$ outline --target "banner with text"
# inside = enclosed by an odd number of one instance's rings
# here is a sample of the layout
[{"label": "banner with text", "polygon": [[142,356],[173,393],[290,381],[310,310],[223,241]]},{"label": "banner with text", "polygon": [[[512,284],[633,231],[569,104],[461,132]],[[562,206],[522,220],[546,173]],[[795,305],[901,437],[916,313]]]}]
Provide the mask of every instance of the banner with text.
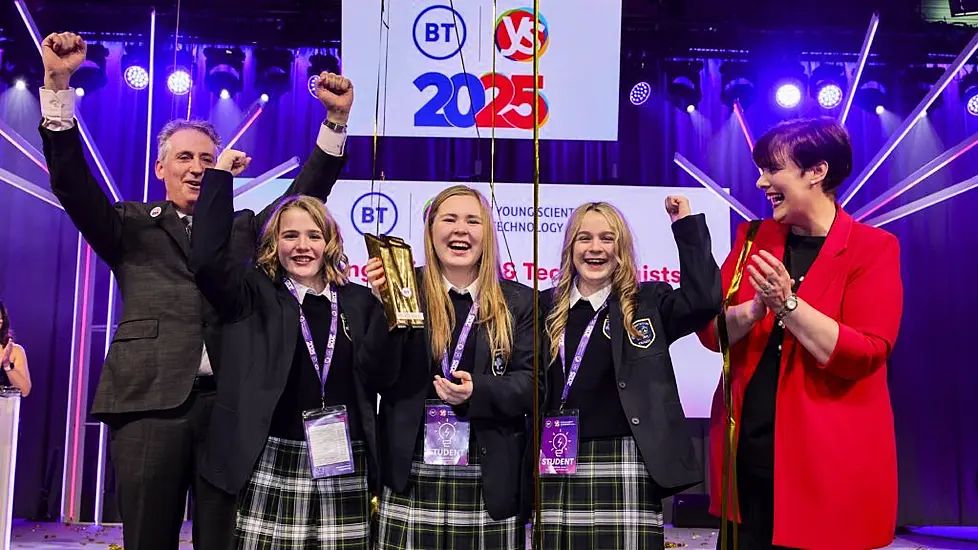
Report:
[{"label": "banner with text", "polygon": [[418,0],[410,2],[384,2],[383,25],[381,21],[381,1],[344,0],[342,7],[342,71],[356,86],[358,107],[352,111],[348,131],[353,135],[373,135],[375,116],[379,118],[377,133],[387,136],[428,137],[487,137],[494,126],[497,137],[531,139],[534,120],[533,43],[537,33],[540,138],[544,139],[617,140],[621,22],[622,0],[542,0],[535,21],[532,1],[499,0],[494,12],[493,0],[467,0],[450,5],[442,0]]},{"label": "banner with text", "polygon": [[[541,184],[539,210],[539,263],[533,263],[533,203],[532,184],[495,184],[495,222],[504,276],[531,286],[537,277],[541,290],[551,287],[557,275],[564,232],[570,214],[580,204],[591,201],[608,201],[622,211],[635,235],[639,281],[662,281],[678,287],[680,271],[677,249],[664,203],[669,194],[681,194],[689,198],[693,212],[705,214],[711,235],[713,254],[719,266],[730,250],[730,211],[728,205],[706,189],[690,188],[605,186]],[[395,235],[404,239],[412,246],[416,262],[424,263],[423,231],[425,210],[435,195],[452,183],[390,181],[374,182],[355,180],[340,180],[328,198],[328,208],[340,226],[351,267],[350,276],[356,283],[365,284],[363,269],[367,254],[362,234],[367,233]],[[709,417],[712,396],[718,382],[721,365],[720,355],[706,350],[692,334],[674,343],[671,349],[682,401],[687,417]],[[238,197],[234,206],[258,211],[283,194],[291,180],[271,181]],[[489,184],[476,183],[470,185],[490,198]],[[249,179],[239,178],[235,185],[243,185]]]}]

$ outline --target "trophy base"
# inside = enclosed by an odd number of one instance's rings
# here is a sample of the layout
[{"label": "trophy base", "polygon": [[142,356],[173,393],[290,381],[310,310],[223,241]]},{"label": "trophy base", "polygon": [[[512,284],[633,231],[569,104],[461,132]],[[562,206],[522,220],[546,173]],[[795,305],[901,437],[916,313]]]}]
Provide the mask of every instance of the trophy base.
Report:
[{"label": "trophy base", "polygon": [[414,313],[398,312],[396,315],[396,321],[395,326],[398,328],[424,328],[424,315],[421,313]]}]

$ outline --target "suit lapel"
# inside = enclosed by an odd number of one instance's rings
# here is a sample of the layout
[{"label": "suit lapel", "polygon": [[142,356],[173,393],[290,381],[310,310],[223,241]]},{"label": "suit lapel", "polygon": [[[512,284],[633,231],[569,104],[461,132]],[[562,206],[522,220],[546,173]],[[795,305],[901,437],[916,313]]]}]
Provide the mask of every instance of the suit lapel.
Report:
[{"label": "suit lapel", "polygon": [[190,256],[190,240],[184,224],[172,203],[167,202],[161,215],[156,218],[156,222],[176,243],[187,258]]},{"label": "suit lapel", "polygon": [[619,301],[617,297],[613,295],[609,297],[609,311],[608,315],[610,327],[612,355],[616,379],[620,379],[620,371],[623,358],[624,343],[625,331],[624,331],[622,314]]},{"label": "suit lapel", "polygon": [[360,329],[362,320],[360,317],[360,308],[356,307],[343,308],[345,304],[350,304],[352,299],[348,290],[348,284],[341,286],[337,286],[337,294],[341,319],[338,320],[338,329],[341,333],[344,330],[342,317],[346,319],[346,323],[349,328],[349,336],[354,345],[355,350],[359,344],[358,338],[354,338],[355,335],[363,334],[365,331]]},{"label": "suit lapel", "polygon": [[822,247],[799,288],[798,295],[802,300],[816,307],[827,289],[831,286],[834,278],[842,275],[846,272],[840,267],[844,260],[842,254],[847,247],[850,233],[852,228],[852,218],[839,207],[836,217]]}]

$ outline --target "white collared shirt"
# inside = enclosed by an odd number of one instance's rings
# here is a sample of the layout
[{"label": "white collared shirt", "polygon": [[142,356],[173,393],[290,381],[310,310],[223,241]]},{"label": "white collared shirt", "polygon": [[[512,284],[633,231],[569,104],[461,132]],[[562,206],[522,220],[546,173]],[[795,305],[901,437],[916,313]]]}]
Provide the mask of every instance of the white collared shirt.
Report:
[{"label": "white collared shirt", "polygon": [[[56,92],[42,87],[39,92],[43,120],[42,125],[47,129],[53,131],[64,131],[74,127],[75,99],[75,92],[73,88]],[[321,124],[316,144],[324,153],[337,157],[342,157],[344,153],[347,135],[341,132],[337,132]]]},{"label": "white collared shirt", "polygon": [[318,292],[313,289],[303,285],[290,277],[290,280],[295,287],[298,302],[301,306],[306,295],[320,296],[328,299],[330,298],[329,285],[324,286],[322,291]]},{"label": "white collared shirt", "polygon": [[584,297],[580,292],[576,280],[572,286],[570,297],[570,308],[574,307],[579,300],[584,300],[590,303],[595,312],[609,299],[612,289],[612,284],[610,283],[593,293],[588,297]]},{"label": "white collared shirt", "polygon": [[463,289],[460,289],[456,287],[443,276],[443,280],[446,291],[454,290],[460,294],[469,294],[472,298],[474,303],[478,298],[479,283],[477,279],[468,286]]}]

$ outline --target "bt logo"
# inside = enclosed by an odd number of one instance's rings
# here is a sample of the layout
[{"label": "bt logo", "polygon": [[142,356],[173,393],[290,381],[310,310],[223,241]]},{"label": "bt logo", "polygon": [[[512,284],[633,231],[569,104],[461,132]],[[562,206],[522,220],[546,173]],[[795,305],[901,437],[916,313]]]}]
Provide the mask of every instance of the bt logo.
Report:
[{"label": "bt logo", "polygon": [[386,235],[393,231],[398,220],[398,212],[395,202],[387,195],[377,192],[371,192],[360,196],[354,203],[351,209],[351,221],[353,226],[361,235],[368,233]]},{"label": "bt logo", "polygon": [[533,10],[529,8],[517,8],[506,12],[500,16],[496,23],[495,32],[495,41],[496,47],[504,57],[513,61],[522,62],[532,62],[533,58],[534,38],[534,31],[536,33],[538,56],[543,56],[549,44],[549,26],[542,14],[538,13],[539,21],[534,20]]},{"label": "bt logo", "polygon": [[423,10],[417,17],[414,23],[413,37],[415,45],[420,52],[427,57],[434,60],[446,60],[458,54],[464,45],[467,37],[467,28],[461,15],[449,6],[433,5]]}]

